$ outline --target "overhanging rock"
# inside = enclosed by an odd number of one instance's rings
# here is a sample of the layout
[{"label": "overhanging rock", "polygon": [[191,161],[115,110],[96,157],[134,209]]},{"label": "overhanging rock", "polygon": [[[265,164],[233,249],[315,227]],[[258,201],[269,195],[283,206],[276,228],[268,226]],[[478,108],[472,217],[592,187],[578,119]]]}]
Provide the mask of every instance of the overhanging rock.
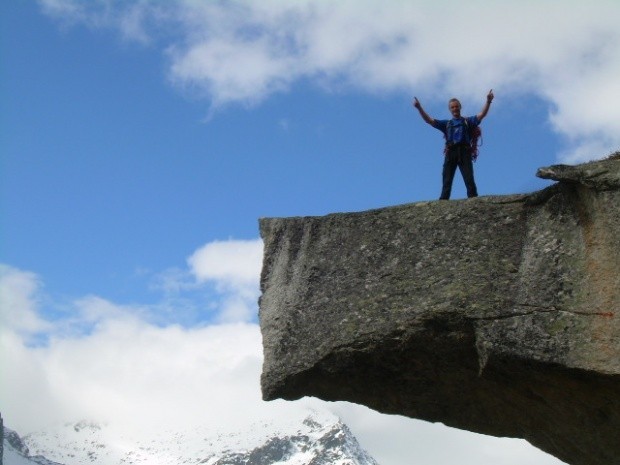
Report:
[{"label": "overhanging rock", "polygon": [[265,249],[261,282],[260,319],[265,357],[261,383],[264,399],[295,399],[306,396],[360,403],[381,412],[404,415],[494,436],[519,437],[572,465],[620,464],[620,158],[616,156],[605,160],[576,166],[554,166],[539,170],[539,176],[560,181],[547,189],[528,195],[493,196],[457,201],[424,202],[363,212],[310,217],[260,219],[260,227]]}]

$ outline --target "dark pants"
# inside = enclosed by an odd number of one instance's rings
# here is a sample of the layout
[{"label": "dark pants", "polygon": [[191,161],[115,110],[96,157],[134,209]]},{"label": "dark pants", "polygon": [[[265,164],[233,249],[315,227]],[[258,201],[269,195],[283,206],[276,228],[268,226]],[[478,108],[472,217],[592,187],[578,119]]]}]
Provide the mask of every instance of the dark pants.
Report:
[{"label": "dark pants", "polygon": [[449,147],[445,156],[442,175],[443,185],[440,199],[449,199],[450,197],[453,180],[457,166],[458,166],[466,186],[468,197],[475,197],[478,195],[473,172],[473,164],[469,147],[465,144],[457,144]]}]

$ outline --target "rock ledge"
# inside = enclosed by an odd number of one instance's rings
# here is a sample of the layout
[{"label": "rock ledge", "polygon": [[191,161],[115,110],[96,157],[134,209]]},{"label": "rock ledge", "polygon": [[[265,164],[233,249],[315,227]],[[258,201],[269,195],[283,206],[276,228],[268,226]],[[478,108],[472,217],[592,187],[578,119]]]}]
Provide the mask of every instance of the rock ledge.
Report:
[{"label": "rock ledge", "polygon": [[519,437],[572,465],[620,464],[620,197],[620,159],[617,155],[601,161],[575,166],[558,165],[539,169],[538,176],[559,181],[548,188],[532,194],[487,197],[445,202],[423,202],[362,212],[310,217],[260,219],[260,230],[266,248],[261,279],[260,319],[265,357],[261,383],[264,399],[295,399],[306,396],[360,403],[381,412],[404,415],[490,435]]}]

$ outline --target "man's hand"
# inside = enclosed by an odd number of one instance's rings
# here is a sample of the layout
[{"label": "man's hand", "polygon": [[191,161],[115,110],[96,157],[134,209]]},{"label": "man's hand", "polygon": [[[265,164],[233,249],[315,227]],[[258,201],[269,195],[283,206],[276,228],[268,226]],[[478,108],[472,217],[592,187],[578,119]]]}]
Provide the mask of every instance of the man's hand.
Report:
[{"label": "man's hand", "polygon": [[493,101],[494,97],[494,95],[492,89],[491,89],[487,95],[486,103],[484,105],[480,113],[476,114],[479,121],[482,121],[483,118],[485,118],[489,110],[491,102]]},{"label": "man's hand", "polygon": [[413,107],[415,107],[419,112],[424,121],[429,124],[433,125],[434,123],[434,119],[427,114],[422,107],[417,97],[414,97],[412,103]]}]

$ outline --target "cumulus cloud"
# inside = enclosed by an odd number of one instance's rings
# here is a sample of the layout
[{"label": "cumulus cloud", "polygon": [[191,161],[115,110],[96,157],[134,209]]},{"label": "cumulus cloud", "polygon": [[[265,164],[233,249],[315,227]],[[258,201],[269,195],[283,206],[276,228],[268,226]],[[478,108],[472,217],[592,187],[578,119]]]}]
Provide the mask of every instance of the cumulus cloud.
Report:
[{"label": "cumulus cloud", "polygon": [[620,67],[620,34],[616,19],[620,14],[620,4],[613,0],[601,0],[596,3],[519,0],[492,3],[475,0],[455,12],[454,3],[418,1],[385,3],[378,0],[344,0],[337,2],[310,0],[287,2],[277,0],[214,2],[179,0],[160,2],[102,0],[86,3],[75,0],[41,0],[46,12],[69,21],[117,28],[124,38],[142,41],[159,41],[169,63],[169,78],[174,84],[209,100],[214,108],[233,103],[256,104],[274,93],[288,91],[296,81],[306,80],[329,89],[352,89],[369,93],[388,92],[415,93],[428,99],[444,99],[447,94],[479,99],[491,87],[497,90],[498,102],[530,96],[544,99],[552,109],[549,116],[552,127],[572,148],[561,156],[567,160],[578,161],[616,149],[620,144],[620,118],[615,103],[620,97],[620,85],[617,78]]},{"label": "cumulus cloud", "polygon": [[39,279],[34,273],[23,271],[0,263],[0,309],[0,328],[11,329],[24,336],[29,337],[50,330],[52,325],[40,317],[37,312],[38,304],[38,292],[40,284]]},{"label": "cumulus cloud", "polygon": [[256,325],[221,325],[199,328],[182,328],[178,326],[157,327],[142,321],[130,321],[111,319],[87,337],[56,340],[41,354],[56,406],[61,406],[65,416],[69,411],[73,420],[85,417],[114,424],[130,424],[141,429],[146,424],[165,424],[179,428],[190,424],[215,425],[216,420],[223,428],[243,423],[243,415],[259,415],[262,409],[258,387],[261,360],[260,337]]},{"label": "cumulus cloud", "polygon": [[[0,269],[1,313],[0,342],[0,365],[3,371],[0,380],[0,408],[8,424],[23,433],[45,427],[54,422],[86,419],[131,427],[136,431],[152,432],[152,427],[164,424],[179,428],[191,425],[233,430],[251,419],[257,420],[279,415],[280,403],[268,404],[261,401],[259,382],[262,359],[260,332],[256,324],[244,323],[247,303],[230,289],[226,296],[212,295],[213,306],[228,306],[228,300],[238,299],[240,309],[224,311],[241,314],[234,322],[186,327],[174,323],[158,324],[153,317],[160,305],[122,305],[98,296],[81,296],[63,304],[64,314],[51,321],[43,316],[54,303],[50,296],[43,298],[42,282],[35,274],[3,265]],[[235,254],[235,240],[215,244],[205,261],[198,257],[199,276],[216,279],[239,284],[240,293],[251,281],[243,267],[243,257]],[[233,249],[232,257],[238,268],[217,267],[215,260],[229,260],[228,248]],[[46,332],[45,342],[32,345],[29,338],[32,333]],[[255,265],[251,259],[248,267],[255,273]]]},{"label": "cumulus cloud", "polygon": [[[218,418],[218,426],[223,427],[222,418],[227,418],[232,428],[248,415],[260,416],[273,410],[260,401],[259,380],[262,352],[258,327],[252,323],[256,319],[259,275],[262,258],[262,243],[259,239],[247,241],[214,241],[196,250],[188,259],[188,269],[170,269],[156,275],[157,289],[162,291],[161,301],[148,304],[119,304],[97,295],[79,296],[59,303],[44,293],[41,279],[34,273],[0,264],[0,365],[4,368],[0,381],[0,400],[3,414],[13,427],[26,432],[56,420],[78,420],[84,417],[121,424],[131,423],[131,419],[142,419],[136,429],[144,430],[144,423],[209,424],[204,418]],[[169,397],[186,400],[179,403],[171,402]]]},{"label": "cumulus cloud", "polygon": [[190,271],[198,283],[213,283],[216,289],[223,297],[222,303],[219,309],[218,319],[222,322],[251,321],[255,319],[259,292],[259,279],[262,263],[263,245],[260,239],[254,240],[239,240],[217,241],[209,243],[194,252],[187,260]]},{"label": "cumulus cloud", "polygon": [[188,257],[186,268],[170,268],[152,275],[150,287],[152,291],[164,293],[164,298],[153,310],[153,317],[169,316],[164,320],[195,324],[199,315],[205,320],[223,323],[250,322],[256,321],[258,306],[260,272],[262,264],[263,245],[261,239],[245,240],[230,239],[221,241],[214,241],[201,246]]},{"label": "cumulus cloud", "polygon": [[[243,323],[190,328],[173,325],[160,327],[139,319],[125,317],[121,306],[88,334],[77,334],[52,337],[48,345],[41,347],[29,347],[14,333],[4,331],[0,336],[0,360],[4,369],[0,385],[2,412],[8,425],[24,433],[60,422],[87,419],[148,434],[165,425],[171,428],[186,428],[190,425],[231,430],[246,424],[248,419],[257,420],[273,415],[279,407],[261,402],[259,384],[262,356],[259,331],[256,325]],[[88,302],[98,307],[101,302]]]},{"label": "cumulus cloud", "polygon": [[253,287],[257,284],[262,264],[263,245],[260,239],[253,240],[239,240],[217,241],[209,243],[195,251],[187,260],[192,274],[200,281],[216,281],[227,287],[238,289],[244,289],[248,287]]}]

